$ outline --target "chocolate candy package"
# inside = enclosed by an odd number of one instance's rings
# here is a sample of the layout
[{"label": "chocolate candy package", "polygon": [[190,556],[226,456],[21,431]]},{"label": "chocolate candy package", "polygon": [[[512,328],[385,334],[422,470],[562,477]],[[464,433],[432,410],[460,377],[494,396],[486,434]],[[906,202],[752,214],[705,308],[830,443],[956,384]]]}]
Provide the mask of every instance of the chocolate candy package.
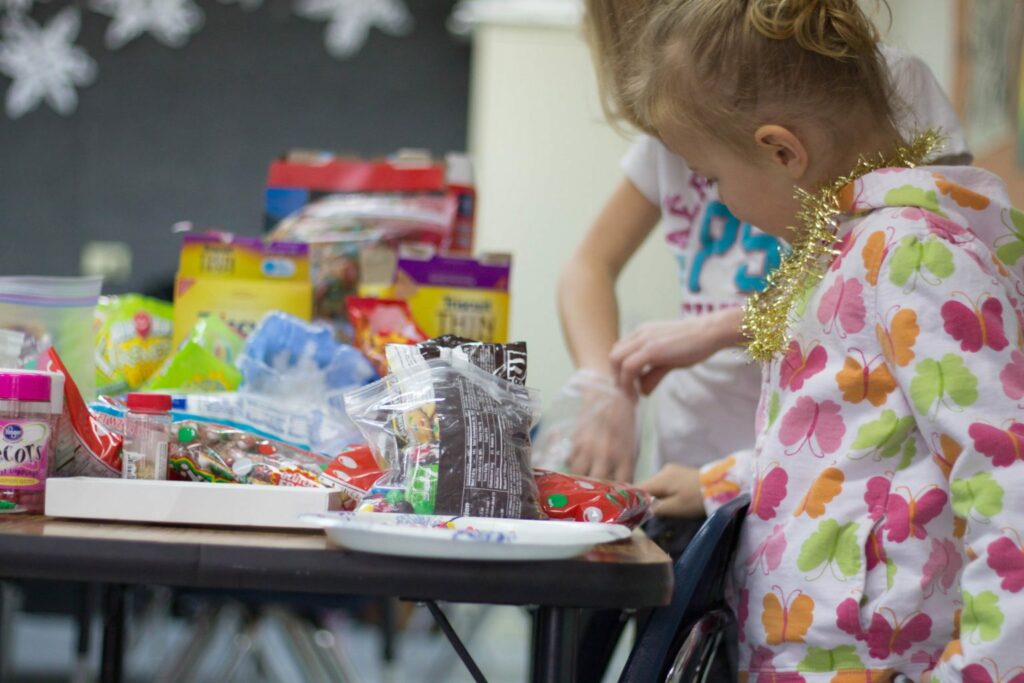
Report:
[{"label": "chocolate candy package", "polygon": [[653,497],[641,488],[630,484],[610,482],[541,469],[533,469],[543,511],[550,519],[590,522],[621,524],[634,528],[646,521],[651,515]]},{"label": "chocolate candy package", "polygon": [[424,365],[426,361],[439,359],[454,365],[467,364],[475,366],[502,379],[521,385],[526,385],[527,361],[527,347],[525,342],[514,342],[503,344],[481,342],[453,335],[445,335],[413,345],[389,344],[386,348],[388,366],[393,371],[402,370]]},{"label": "chocolate candy package", "polygon": [[534,391],[501,379],[470,365],[456,366],[433,359],[420,368],[394,373],[371,385],[345,395],[346,409],[389,474],[376,485],[374,493],[385,497],[392,509],[428,514],[449,514],[506,518],[543,519],[530,466],[530,434],[540,403]]}]

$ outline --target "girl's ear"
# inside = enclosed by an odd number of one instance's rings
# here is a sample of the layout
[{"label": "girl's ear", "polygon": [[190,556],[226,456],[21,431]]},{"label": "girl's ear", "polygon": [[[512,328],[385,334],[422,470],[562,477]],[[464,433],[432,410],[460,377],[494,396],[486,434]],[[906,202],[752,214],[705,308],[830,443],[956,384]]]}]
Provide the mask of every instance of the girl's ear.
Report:
[{"label": "girl's ear", "polygon": [[769,163],[777,164],[795,181],[799,181],[806,173],[810,163],[807,149],[801,140],[788,128],[774,124],[766,124],[758,128],[754,135],[757,146],[763,152]]}]

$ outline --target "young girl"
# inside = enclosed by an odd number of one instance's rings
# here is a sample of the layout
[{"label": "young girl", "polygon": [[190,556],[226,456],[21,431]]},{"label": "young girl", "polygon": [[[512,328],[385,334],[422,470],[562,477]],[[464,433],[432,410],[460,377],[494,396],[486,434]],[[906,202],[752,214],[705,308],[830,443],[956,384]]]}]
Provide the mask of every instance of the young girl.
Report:
[{"label": "young girl", "polygon": [[[892,112],[891,86],[874,30],[855,0],[671,0],[651,18],[631,95],[638,117],[697,172],[712,181],[732,213],[793,245],[766,291],[750,301],[746,321],[752,355],[766,362],[755,449],[704,468],[700,480],[711,507],[746,490],[753,496],[735,563],[734,611],[741,626],[741,670],[750,680],[823,681],[883,680],[1010,681],[1024,673],[1024,501],[1015,495],[1024,484],[1024,214],[1011,208],[1002,182],[978,168],[918,166],[936,143],[930,134],[903,139]],[[701,506],[695,471],[675,466],[658,475],[654,490],[664,498],[661,512],[696,513]]]},{"label": "young girl", "polygon": [[[672,368],[694,367],[670,373],[656,399],[659,456],[661,461],[700,465],[754,443],[754,419],[761,373],[739,350],[741,307],[748,295],[763,288],[766,273],[780,262],[778,240],[733,216],[719,198],[717,191],[657,139],[644,135],[639,137],[623,161],[625,176],[564,271],[559,294],[565,335],[578,366],[596,371],[622,387],[610,401],[607,392],[598,392],[605,413],[578,433],[571,465],[576,472],[622,480],[631,479],[635,450],[634,411],[637,385],[648,394]],[[587,0],[586,27],[609,116],[639,127],[640,123],[623,94],[632,72],[639,32],[661,0]],[[622,268],[661,219],[667,246],[678,266],[682,317],[677,320],[647,323],[619,342],[615,281]],[[888,48],[883,54],[893,74],[898,98],[909,105],[897,112],[901,132],[941,126],[949,139],[941,153],[948,163],[966,163],[971,159],[951,106],[927,67],[917,58]]]}]

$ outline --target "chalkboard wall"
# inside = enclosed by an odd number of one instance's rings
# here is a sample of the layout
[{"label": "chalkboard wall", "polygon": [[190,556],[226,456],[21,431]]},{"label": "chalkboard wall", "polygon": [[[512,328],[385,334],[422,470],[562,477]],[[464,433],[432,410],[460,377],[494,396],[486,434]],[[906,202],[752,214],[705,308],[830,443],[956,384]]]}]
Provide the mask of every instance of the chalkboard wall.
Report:
[{"label": "chalkboard wall", "polygon": [[[183,48],[167,48],[146,35],[113,52],[102,44],[109,18],[85,11],[79,43],[98,62],[97,82],[79,91],[79,109],[65,118],[44,107],[13,121],[0,114],[0,225],[3,235],[0,274],[78,274],[81,246],[92,239],[126,241],[133,249],[133,273],[127,282],[106,287],[108,292],[165,290],[176,267],[178,242],[169,227],[179,220],[255,235],[261,228],[262,191],[268,161],[288,148],[305,147],[378,155],[403,147],[419,147],[441,152],[465,148],[469,47],[446,32],[445,23],[454,2],[444,0],[406,0],[417,22],[412,34],[397,39],[374,30],[362,51],[344,62],[329,56],[322,41],[325,24],[297,17],[286,0],[268,0],[253,12],[207,0],[199,0],[207,21]],[[36,7],[32,17],[43,22],[66,4],[60,0]],[[11,82],[0,77],[3,90]]]}]

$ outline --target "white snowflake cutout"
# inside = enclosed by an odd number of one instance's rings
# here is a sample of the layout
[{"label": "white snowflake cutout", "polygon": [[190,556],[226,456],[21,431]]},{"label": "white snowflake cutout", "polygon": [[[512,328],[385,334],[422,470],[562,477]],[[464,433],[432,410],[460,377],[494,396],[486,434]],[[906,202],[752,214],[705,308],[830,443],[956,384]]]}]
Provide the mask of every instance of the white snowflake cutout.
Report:
[{"label": "white snowflake cutout", "polygon": [[6,10],[15,13],[28,13],[32,6],[34,0],[0,0],[0,10]]},{"label": "white snowflake cutout", "polygon": [[116,50],[146,32],[165,45],[172,47],[181,47],[186,43],[191,35],[197,32],[204,22],[204,15],[192,0],[92,0],[90,7],[98,12],[113,17],[106,33],[105,41],[108,48]]},{"label": "white snowflake cutout", "polygon": [[339,58],[347,58],[358,52],[365,44],[371,28],[376,27],[383,32],[396,36],[408,34],[413,29],[413,19],[403,0],[299,0],[295,11],[301,16],[316,20],[325,20],[329,22],[325,35],[325,42],[328,52]]},{"label": "white snowflake cutout", "polygon": [[97,73],[96,63],[82,48],[73,44],[80,31],[80,14],[76,8],[70,7],[63,10],[42,27],[28,17],[17,15],[7,16],[0,26],[0,72],[14,80],[6,94],[6,113],[12,118],[17,118],[37,107],[44,100],[58,113],[67,115],[74,111],[77,105],[76,87],[83,87],[93,82]]}]

